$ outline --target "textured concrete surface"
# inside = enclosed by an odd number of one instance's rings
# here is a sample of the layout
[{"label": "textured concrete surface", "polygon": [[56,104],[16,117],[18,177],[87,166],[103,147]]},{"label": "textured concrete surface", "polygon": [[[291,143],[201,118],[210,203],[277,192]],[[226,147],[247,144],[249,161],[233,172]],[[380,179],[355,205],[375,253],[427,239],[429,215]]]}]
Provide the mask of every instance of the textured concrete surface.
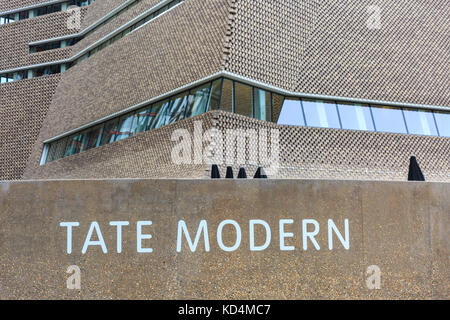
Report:
[{"label": "textured concrete surface", "polygon": [[[0,299],[49,299],[53,298],[76,299],[109,298],[165,299],[198,298],[327,299],[372,299],[450,299],[449,274],[448,228],[450,208],[450,184],[426,183],[305,180],[228,181],[196,180],[73,180],[61,181],[6,182],[0,184]],[[217,231],[219,223],[228,219],[236,220],[242,230],[242,241],[237,251],[225,252],[218,246]],[[184,219],[193,239],[201,220],[207,220],[210,250],[206,253],[202,237],[195,252],[190,252],[185,237],[177,254],[177,224]],[[272,232],[271,242],[267,250],[256,252],[249,249],[249,222],[253,219],[262,219],[268,223]],[[307,251],[303,250],[302,223],[303,219],[314,219],[320,224],[320,230],[316,238],[321,250],[316,250],[309,239]],[[93,220],[98,222],[108,252],[104,254],[100,246],[89,246],[85,254],[80,253]],[[347,251],[333,233],[334,249],[329,251],[327,225],[329,219],[333,220],[344,238],[344,220],[349,220],[349,247]],[[66,288],[67,268],[75,264],[81,269],[81,290],[70,290]],[[137,221],[152,221],[152,225],[143,227],[143,233],[152,235],[151,239],[142,240],[144,248],[152,247],[153,253],[137,253]],[[366,269],[375,264],[381,269],[380,290],[368,290]],[[291,232],[295,236],[285,239],[285,244],[294,247],[293,251],[280,251],[279,219],[293,219],[294,223],[285,225],[285,232]],[[116,251],[117,229],[108,224],[112,221],[127,221],[131,224],[123,228],[122,253]],[[72,254],[67,253],[67,231],[59,223],[77,221],[80,227],[73,227]],[[223,228],[223,244],[229,247],[235,242],[236,233],[231,225]],[[261,246],[265,242],[264,227],[256,226],[256,244]]]}]

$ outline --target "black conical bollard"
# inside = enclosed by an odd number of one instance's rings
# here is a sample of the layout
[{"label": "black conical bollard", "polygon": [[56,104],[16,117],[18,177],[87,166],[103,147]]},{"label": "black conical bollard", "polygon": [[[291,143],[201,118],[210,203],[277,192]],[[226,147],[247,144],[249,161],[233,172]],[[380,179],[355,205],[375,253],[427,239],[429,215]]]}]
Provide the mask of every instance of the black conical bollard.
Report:
[{"label": "black conical bollard", "polygon": [[234,177],[234,175],[233,170],[231,166],[228,166],[226,172],[226,179],[233,179]]},{"label": "black conical bollard", "polygon": [[425,181],[425,178],[422,172],[415,156],[411,156],[410,161],[408,177],[408,181]]},{"label": "black conical bollard", "polygon": [[263,167],[258,167],[258,168],[254,176],[254,179],[267,179],[267,176],[264,171]]},{"label": "black conical bollard", "polygon": [[218,166],[214,164],[215,165],[212,165],[211,175],[211,179],[220,179],[220,174]]},{"label": "black conical bollard", "polygon": [[247,175],[245,169],[246,168],[240,167],[238,175],[238,179],[247,179]]}]

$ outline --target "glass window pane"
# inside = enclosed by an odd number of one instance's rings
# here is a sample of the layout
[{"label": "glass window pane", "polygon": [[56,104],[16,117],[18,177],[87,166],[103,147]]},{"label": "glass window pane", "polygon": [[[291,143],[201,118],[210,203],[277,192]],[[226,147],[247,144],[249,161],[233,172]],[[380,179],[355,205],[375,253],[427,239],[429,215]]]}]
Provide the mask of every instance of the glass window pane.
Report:
[{"label": "glass window pane", "polygon": [[289,98],[287,97],[284,101],[279,118],[277,123],[283,125],[291,125],[304,126],[305,124],[302,108],[300,100],[295,98]]},{"label": "glass window pane", "polygon": [[252,87],[238,82],[234,82],[235,102],[235,113],[246,116],[251,117],[253,116],[252,105]]},{"label": "glass window pane", "polygon": [[148,130],[149,125],[154,116],[154,113],[152,113],[152,107],[147,107],[138,111],[136,114],[136,126],[135,133],[143,132],[147,130]]},{"label": "glass window pane", "polygon": [[402,110],[398,108],[382,106],[371,106],[372,113],[375,121],[376,131],[396,133],[407,133],[407,132],[402,112]]},{"label": "glass window pane", "polygon": [[276,94],[272,94],[272,122],[277,123],[278,123],[282,108],[284,100],[284,97],[280,95]]},{"label": "glass window pane", "polygon": [[47,156],[46,163],[59,159],[63,157],[66,149],[66,145],[68,141],[67,137],[51,143],[49,147],[48,155]]},{"label": "glass window pane", "polygon": [[168,124],[173,123],[179,120],[184,119],[186,111],[188,100],[188,93],[187,91],[171,98],[171,103],[169,107],[168,108],[168,120],[169,121],[164,124]]},{"label": "glass window pane", "polygon": [[219,109],[220,98],[222,82],[223,79],[218,79],[214,81],[213,80],[212,86],[209,104],[208,105],[207,111],[215,110]]},{"label": "glass window pane", "polygon": [[105,123],[103,131],[100,145],[102,146],[106,144],[108,144],[114,142],[118,131],[117,125],[118,127],[118,120],[117,118],[109,121]]},{"label": "glass window pane", "polygon": [[264,90],[256,88],[254,88],[254,97],[255,103],[254,107],[255,113],[255,118],[261,120],[267,121],[271,121],[271,105],[270,92],[268,92]]},{"label": "glass window pane", "polygon": [[154,109],[153,109],[157,114],[155,118],[151,121],[150,127],[151,129],[155,129],[165,125],[168,122],[169,118],[167,111],[168,108],[170,104],[170,100],[165,100],[159,102],[154,105]]},{"label": "glass window pane", "polygon": [[82,140],[83,136],[79,133],[69,137],[69,141],[66,147],[66,150],[64,156],[70,156],[79,153],[81,149]]},{"label": "glass window pane", "polygon": [[409,133],[411,134],[432,135],[437,135],[437,131],[434,120],[432,111],[410,109],[403,109]]},{"label": "glass window pane", "polygon": [[99,146],[101,141],[101,136],[103,125],[99,125],[91,129],[86,132],[86,138],[84,142],[83,140],[83,144],[82,151],[88,150]]},{"label": "glass window pane", "polygon": [[220,106],[220,110],[231,112],[233,112],[233,107],[232,109],[233,102],[233,98],[232,81],[227,79],[224,79],[221,97]]},{"label": "glass window pane", "polygon": [[135,118],[134,114],[127,114],[121,117],[120,116],[118,135],[117,133],[116,140],[114,141],[119,141],[123,139],[127,138],[133,135],[135,130]]},{"label": "glass window pane", "polygon": [[302,102],[303,108],[305,113],[306,121],[305,121],[307,126],[319,127],[328,128],[340,128],[340,124],[336,104],[333,102],[329,102],[321,100],[315,100],[303,99]]},{"label": "glass window pane", "polygon": [[190,91],[189,99],[189,103],[186,114],[186,118],[192,117],[206,112],[207,104],[208,102],[211,83],[208,83],[200,87],[194,89]]},{"label": "glass window pane", "polygon": [[341,119],[342,127],[344,129],[360,130],[371,131],[375,131],[374,127],[370,109],[368,105],[364,105],[349,103],[338,103],[339,114]]},{"label": "glass window pane", "polygon": [[435,117],[438,127],[440,136],[446,137],[450,137],[450,113],[446,113],[437,111],[434,112]]}]

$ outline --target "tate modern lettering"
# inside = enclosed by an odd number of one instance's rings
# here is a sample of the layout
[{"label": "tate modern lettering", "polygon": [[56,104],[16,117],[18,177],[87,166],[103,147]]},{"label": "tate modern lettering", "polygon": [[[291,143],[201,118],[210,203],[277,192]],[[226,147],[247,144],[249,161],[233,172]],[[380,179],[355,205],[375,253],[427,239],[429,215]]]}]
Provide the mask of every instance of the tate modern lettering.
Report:
[{"label": "tate modern lettering", "polygon": [[[279,219],[277,225],[270,225],[266,220],[254,219],[243,224],[231,219],[220,221],[216,229],[208,225],[208,220],[201,220],[198,225],[189,225],[183,220],[179,220],[176,229],[176,252],[188,251],[192,252],[203,251],[208,252],[212,251],[212,243],[215,242],[220,250],[226,252],[232,252],[242,248],[251,251],[263,251],[272,246],[282,251],[293,251],[297,249],[293,244],[294,238],[302,242],[298,245],[303,251],[324,249],[333,250],[339,247],[350,250],[350,226],[349,219],[344,219],[344,223],[339,226],[330,218],[324,227],[316,219],[303,219],[299,220],[301,228],[294,228],[294,219]],[[76,228],[81,226],[79,222],[62,222],[58,225],[66,230],[66,254],[72,254],[74,241],[80,241],[82,245],[81,253],[85,254],[94,247],[100,248],[104,254],[113,252],[122,254],[122,237],[125,232],[133,232],[136,236],[136,253],[151,254],[158,248],[153,248],[152,243],[153,232],[159,228],[150,221],[137,221],[134,225],[128,221],[112,221],[102,226],[96,221],[92,221],[86,234],[80,234]],[[114,248],[108,248],[104,239],[102,231],[108,228],[109,233],[113,227],[116,243]],[[318,234],[324,232],[328,243],[319,243]],[[248,237],[248,245],[243,246],[243,237]]]}]

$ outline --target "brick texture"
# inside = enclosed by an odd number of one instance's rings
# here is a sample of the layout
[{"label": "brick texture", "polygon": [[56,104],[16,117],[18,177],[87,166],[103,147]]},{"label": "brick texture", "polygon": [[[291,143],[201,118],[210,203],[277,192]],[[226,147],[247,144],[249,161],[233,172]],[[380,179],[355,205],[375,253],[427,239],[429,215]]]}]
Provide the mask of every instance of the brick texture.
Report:
[{"label": "brick texture", "polygon": [[[194,121],[201,121],[203,130],[214,128],[224,136],[222,145],[216,139],[215,148],[223,148],[221,154],[226,155],[228,146],[234,137],[228,130],[241,130],[240,136],[246,136],[249,131],[246,147],[246,155],[241,158],[235,157],[231,163],[223,163],[219,167],[224,178],[227,165],[233,165],[236,178],[240,164],[246,168],[248,176],[252,178],[260,162],[252,163],[252,158],[261,161],[259,157],[251,154],[257,146],[261,130],[279,130],[279,169],[268,176],[272,178],[285,179],[293,178],[312,179],[334,179],[383,180],[406,181],[408,174],[409,158],[413,153],[417,158],[428,182],[450,182],[450,139],[446,138],[346,130],[285,126],[278,125],[222,111],[214,111],[114,143],[40,166],[30,166],[24,175],[24,179],[105,178],[209,178],[210,159],[204,159],[203,164],[187,164],[179,165],[172,162],[171,153],[178,141],[171,141],[171,136],[175,129],[187,129],[193,138]],[[211,157],[218,154],[218,149],[213,149]],[[273,150],[269,139],[268,151]],[[201,146],[206,149],[208,141]]]},{"label": "brick texture", "polygon": [[44,77],[20,81],[4,84],[0,86],[0,138],[0,180],[19,180],[22,176],[31,151],[34,145],[51,102],[52,97],[56,89],[60,75],[53,75]]}]

